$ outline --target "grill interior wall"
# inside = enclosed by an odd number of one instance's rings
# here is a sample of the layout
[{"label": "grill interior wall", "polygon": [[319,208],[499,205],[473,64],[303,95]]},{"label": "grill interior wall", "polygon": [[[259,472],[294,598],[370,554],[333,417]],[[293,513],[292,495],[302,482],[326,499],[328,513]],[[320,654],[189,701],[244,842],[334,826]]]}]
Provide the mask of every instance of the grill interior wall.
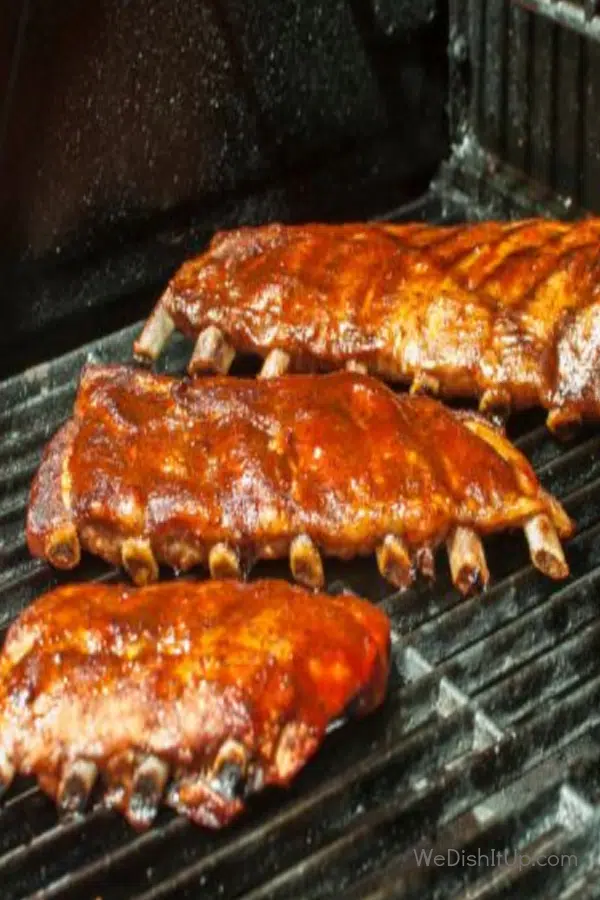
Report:
[{"label": "grill interior wall", "polygon": [[184,258],[201,249],[216,229],[271,220],[343,219],[376,214],[421,194],[448,151],[445,105],[447,93],[446,25],[443,0],[310,0],[283,0],[265,5],[264,0],[99,0],[93,4],[67,0],[58,6],[39,0],[17,0],[0,6],[0,282],[3,292],[3,326],[0,332],[0,377],[6,377],[135,321],[144,314],[142,293],[157,289]]},{"label": "grill interior wall", "polygon": [[596,15],[588,21],[582,4],[543,2],[520,3],[515,0],[451,0],[450,53],[452,73],[452,93],[451,102],[453,139],[458,143],[467,136],[471,136],[502,163],[506,163],[550,190],[568,198],[573,206],[600,212],[600,16]]}]

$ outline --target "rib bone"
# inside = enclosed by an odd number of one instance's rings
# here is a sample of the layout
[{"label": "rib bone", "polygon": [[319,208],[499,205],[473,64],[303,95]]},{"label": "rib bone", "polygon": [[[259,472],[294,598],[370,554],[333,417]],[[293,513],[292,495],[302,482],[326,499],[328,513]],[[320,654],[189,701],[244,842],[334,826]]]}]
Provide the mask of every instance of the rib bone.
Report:
[{"label": "rib bone", "polygon": [[234,549],[224,542],[221,542],[214,545],[210,551],[208,560],[211,577],[215,579],[230,578],[238,579],[242,577],[239,555]]},{"label": "rib bone", "polygon": [[127,819],[136,828],[145,828],[149,826],[156,816],[169,776],[169,768],[167,764],[155,756],[148,756],[137,769],[134,775],[132,788],[127,811]]},{"label": "rib bone", "polygon": [[245,781],[248,768],[248,755],[245,747],[236,740],[228,739],[223,743],[216,757],[211,776],[211,785],[219,794],[227,799],[233,799],[239,795]]},{"label": "rib bone", "polygon": [[547,420],[547,426],[552,433],[558,437],[564,439],[571,436],[582,424],[582,417],[580,413],[572,409],[564,408],[554,408],[548,413]]},{"label": "rib bone", "polygon": [[82,759],[77,759],[65,768],[58,794],[58,806],[62,813],[79,813],[84,811],[98,775],[98,769],[94,762]]},{"label": "rib bone", "polygon": [[221,331],[216,326],[209,326],[199,335],[188,368],[188,372],[193,375],[202,372],[211,372],[221,374],[227,374],[235,356],[235,351],[227,341]]},{"label": "rib bone", "polygon": [[134,356],[137,361],[148,363],[157,359],[175,328],[175,324],[165,309],[163,302],[158,302],[145,324],[140,336],[134,343]]},{"label": "rib bone", "polygon": [[238,741],[228,737],[221,746],[215,758],[213,769],[213,774],[217,776],[223,765],[233,762],[239,765],[242,770],[245,771],[248,763],[248,753],[246,747]]},{"label": "rib bone", "polygon": [[348,371],[357,373],[362,374],[368,374],[368,369],[367,365],[363,363],[356,360],[348,360],[345,365],[345,369]]},{"label": "rib bone", "polygon": [[435,558],[433,552],[429,546],[424,546],[417,551],[415,555],[416,564],[419,571],[425,578],[434,580],[435,576]]},{"label": "rib bone", "polygon": [[437,396],[440,390],[440,382],[436,377],[424,372],[418,372],[414,378],[410,388],[410,394],[417,395],[426,394],[434,396]]},{"label": "rib bone", "polygon": [[258,377],[263,378],[269,378],[282,376],[289,370],[291,362],[291,358],[285,351],[275,348],[267,355]]},{"label": "rib bone", "polygon": [[490,388],[485,391],[480,399],[479,410],[484,414],[498,416],[503,419],[507,418],[511,410],[511,396],[509,392],[502,388],[498,388],[494,389]]},{"label": "rib bone", "polygon": [[45,553],[50,563],[57,568],[62,569],[69,569],[73,568],[79,564],[81,555],[81,548],[75,524],[69,523],[59,526],[48,535],[45,542]]},{"label": "rib bone", "polygon": [[413,582],[413,571],[411,558],[408,548],[402,538],[395,535],[387,535],[376,551],[377,564],[380,572],[383,577],[399,588],[406,588]]},{"label": "rib bone", "polygon": [[297,536],[292,542],[290,548],[290,565],[292,573],[296,581],[314,589],[319,589],[323,587],[325,582],[322,560],[318,549],[310,537],[305,534]]},{"label": "rib bone", "polygon": [[555,527],[548,516],[544,514],[539,514],[526,523],[524,530],[529,547],[532,562],[542,573],[556,580],[566,578],[569,571]]},{"label": "rib bone", "polygon": [[123,543],[121,549],[121,556],[122,564],[136,585],[142,586],[158,580],[159,571],[157,562],[148,539],[136,537],[127,539]]},{"label": "rib bone", "polygon": [[479,537],[472,529],[457,525],[452,531],[447,540],[447,544],[452,580],[454,584],[464,596],[476,589],[486,586],[489,580],[489,572],[482,543]]}]

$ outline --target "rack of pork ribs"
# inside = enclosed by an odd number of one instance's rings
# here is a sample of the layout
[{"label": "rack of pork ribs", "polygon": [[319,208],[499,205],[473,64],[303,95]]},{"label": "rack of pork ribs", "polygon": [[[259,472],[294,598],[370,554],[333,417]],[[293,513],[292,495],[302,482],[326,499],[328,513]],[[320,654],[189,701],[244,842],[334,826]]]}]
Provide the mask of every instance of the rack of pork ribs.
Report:
[{"label": "rack of pork ribs", "polygon": [[0,659],[0,785],[8,786],[16,773],[34,775],[64,813],[83,811],[97,783],[102,782],[102,803],[122,810],[134,828],[150,826],[162,801],[205,827],[221,827],[242,811],[247,797],[269,785],[287,785],[317,749],[326,733],[347,719],[366,715],[383,701],[389,672],[390,625],[383,611],[353,596],[326,597],[280,581],[238,582],[187,582],[179,580],[137,589],[122,585],[65,585],[38,599],[10,629]]},{"label": "rack of pork ribs", "polygon": [[359,369],[389,380],[412,384],[412,391],[479,399],[481,411],[505,414],[510,408],[542,407],[548,410],[548,426],[555,431],[570,430],[583,419],[600,417],[600,218],[570,223],[541,219],[442,226],[422,224],[269,225],[216,234],[207,252],[185,263],[171,280],[134,347],[138,361],[155,360],[175,327],[196,340],[189,371],[228,371],[236,351],[255,353],[265,358],[261,376],[280,375],[288,370]]},{"label": "rack of pork ribs", "polygon": [[571,535],[573,525],[559,503],[542,489],[528,461],[497,428],[477,413],[453,411],[431,398],[396,394],[379,380],[352,372],[286,376],[264,380],[221,377],[184,380],[125,366],[87,366],[81,378],[74,413],[48,445],[33,484],[27,518],[27,535],[30,552],[59,568],[71,569],[78,565],[82,548],[126,569],[138,586],[158,579],[160,562],[180,572],[205,564],[213,577],[242,577],[256,560],[289,557],[293,577],[314,589],[324,586],[322,554],[346,558],[375,553],[382,576],[401,588],[410,584],[418,571],[434,576],[434,552],[441,543],[447,547],[453,581],[463,593],[486,583],[489,576],[481,536],[507,529],[523,528],[534,565],[554,579],[569,574],[560,540]]}]

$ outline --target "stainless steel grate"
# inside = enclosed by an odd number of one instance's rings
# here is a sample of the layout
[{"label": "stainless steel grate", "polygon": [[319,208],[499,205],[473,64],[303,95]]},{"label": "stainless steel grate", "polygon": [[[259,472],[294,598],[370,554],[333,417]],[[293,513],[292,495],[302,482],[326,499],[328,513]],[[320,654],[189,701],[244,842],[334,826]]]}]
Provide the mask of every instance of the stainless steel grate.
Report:
[{"label": "stainless steel grate", "polygon": [[[244,818],[222,833],[204,832],[165,811],[152,831],[135,836],[118,816],[95,808],[82,818],[59,824],[52,803],[28,781],[17,782],[0,808],[0,898],[129,898],[242,897],[254,900],[333,898],[371,900],[388,898],[475,897],[589,898],[599,896],[600,796],[600,435],[590,431],[565,445],[556,444],[538,418],[517,418],[511,426],[518,444],[532,460],[545,486],[561,498],[580,527],[567,552],[573,575],[564,585],[549,582],[530,566],[522,536],[492,540],[486,545],[494,583],[484,596],[463,600],[452,589],[443,559],[435,589],[420,584],[406,594],[389,593],[371,561],[327,567],[331,591],[344,584],[384,605],[394,624],[394,671],[386,706],[371,719],[336,732],[290,790],[258,797]],[[128,360],[135,328],[129,328],[0,385],[0,641],[13,617],[40,592],[67,578],[28,558],[23,536],[23,517],[29,483],[46,440],[70,411],[80,368],[85,361]],[[563,856],[563,865],[490,865],[482,857],[506,850],[535,857]],[[435,855],[480,854],[480,865],[419,865],[418,851]],[[163,366],[181,372],[191,347],[181,338],[172,344]],[[88,560],[76,574],[79,579],[118,577],[98,561]],[[284,572],[266,565],[255,574]]]}]

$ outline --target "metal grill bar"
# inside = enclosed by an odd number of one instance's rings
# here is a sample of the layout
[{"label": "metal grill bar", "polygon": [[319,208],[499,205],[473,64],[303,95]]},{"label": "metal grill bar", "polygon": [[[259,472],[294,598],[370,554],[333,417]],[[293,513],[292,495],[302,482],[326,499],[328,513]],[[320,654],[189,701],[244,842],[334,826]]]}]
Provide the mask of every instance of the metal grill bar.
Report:
[{"label": "metal grill bar", "polygon": [[0,524],[9,523],[15,520],[19,521],[22,525],[23,510],[26,504],[29,491],[29,486],[28,486],[19,491],[12,492],[6,496],[0,503]]},{"label": "metal grill bar", "polygon": [[[528,769],[555,747],[560,730],[556,729],[557,719],[561,718],[561,710],[546,708],[540,715],[525,725],[519,734],[512,733],[477,753],[466,753],[457,758],[457,764],[438,768],[438,773],[421,787],[406,788],[406,757],[393,760],[399,770],[389,779],[390,765],[385,769],[386,779],[377,792],[378,804],[371,810],[365,809],[366,804],[363,800],[354,827],[346,828],[344,835],[300,861],[290,870],[282,872],[247,896],[254,898],[313,897],[332,896],[355,881],[357,875],[369,869],[378,871],[392,853],[400,854],[418,840],[418,836],[428,829],[437,829],[442,822],[463,813],[482,801],[487,794],[509,782],[516,774]],[[571,695],[568,713],[570,729],[581,728],[586,721],[590,703],[596,703],[600,697],[600,676]],[[172,881],[141,895],[144,900],[185,896],[184,888],[200,887],[198,867],[192,867]],[[422,745],[423,737],[418,731],[407,743]],[[349,789],[362,788],[361,796],[365,796],[364,787],[353,778]],[[320,875],[327,871],[328,889],[326,895]],[[463,709],[445,721],[466,715]],[[434,734],[427,734],[429,740],[435,739]]]},{"label": "metal grill bar", "polygon": [[[457,854],[487,854],[490,863],[502,847],[512,840],[516,831],[527,835],[527,845],[548,837],[547,822],[556,819],[560,803],[560,790],[561,772],[557,764],[547,763],[536,767],[523,778],[514,783],[512,789],[492,797],[485,807],[476,807],[477,812],[456,816],[438,829],[436,842],[422,841],[401,856],[399,861],[386,868],[382,878],[379,872],[376,879],[361,879],[358,886],[343,894],[344,897],[399,896],[419,897],[437,891],[439,896],[454,896],[454,892],[469,880],[469,874],[463,867],[449,866],[437,870],[435,864],[426,865],[425,860],[441,853],[452,859]],[[274,895],[266,887],[247,895],[255,899]],[[565,833],[565,829],[558,825],[551,830],[557,836]],[[522,839],[519,850],[524,851],[526,842]],[[510,794],[510,806],[503,801]],[[380,886],[382,881],[388,888]]]}]

